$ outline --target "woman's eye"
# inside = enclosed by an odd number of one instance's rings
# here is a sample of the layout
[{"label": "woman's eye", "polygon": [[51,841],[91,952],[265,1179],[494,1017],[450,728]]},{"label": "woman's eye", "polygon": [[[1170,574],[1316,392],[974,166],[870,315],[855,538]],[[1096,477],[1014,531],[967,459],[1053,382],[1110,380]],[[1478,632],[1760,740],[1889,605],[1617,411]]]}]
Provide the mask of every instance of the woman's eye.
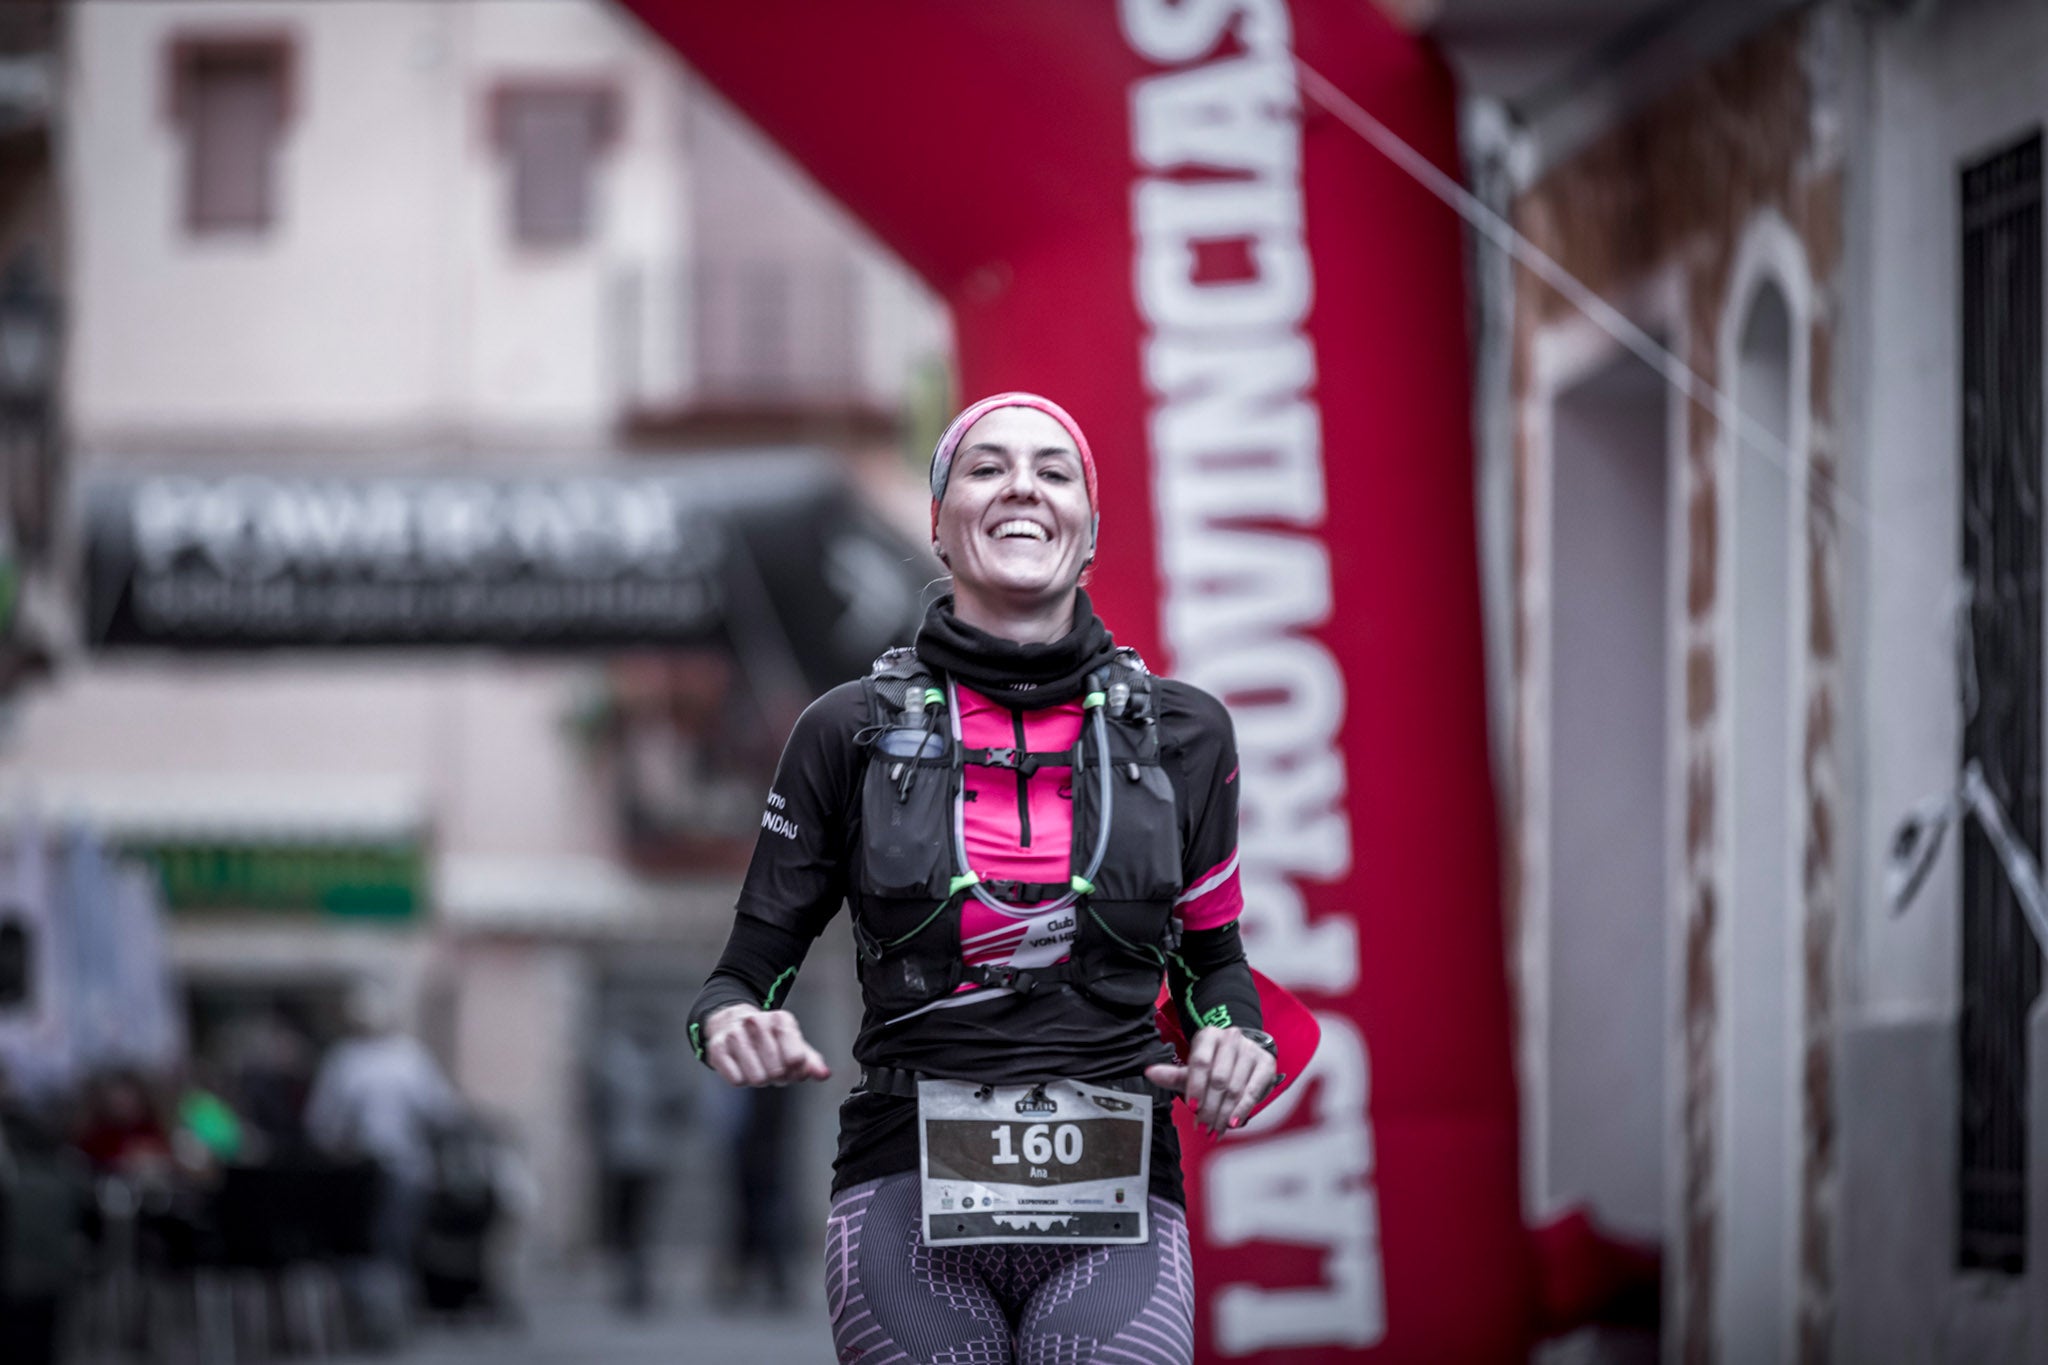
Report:
[{"label": "woman's eye", "polygon": [[1061,467],[1048,467],[1040,471],[1039,477],[1052,482],[1063,483],[1070,481],[1071,477],[1070,473]]}]

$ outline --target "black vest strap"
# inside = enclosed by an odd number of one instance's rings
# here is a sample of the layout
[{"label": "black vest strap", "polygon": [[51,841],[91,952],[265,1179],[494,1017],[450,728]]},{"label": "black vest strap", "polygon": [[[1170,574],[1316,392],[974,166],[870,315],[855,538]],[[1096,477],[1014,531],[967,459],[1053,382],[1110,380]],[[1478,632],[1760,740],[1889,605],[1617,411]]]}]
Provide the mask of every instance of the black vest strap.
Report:
[{"label": "black vest strap", "polygon": [[964,748],[960,750],[962,759],[966,764],[1014,770],[1029,778],[1041,768],[1075,766],[1072,750],[1050,751],[1026,751],[1010,747]]},{"label": "black vest strap", "polygon": [[1011,989],[1022,995],[1028,995],[1041,986],[1065,984],[1077,979],[1074,964],[1071,960],[1039,967],[1023,968],[1004,963],[966,964],[962,978],[987,986]]},{"label": "black vest strap", "polygon": [[1071,883],[1039,883],[1014,880],[982,878],[977,884],[997,899],[1014,904],[1033,903],[1054,900],[1072,890]]}]

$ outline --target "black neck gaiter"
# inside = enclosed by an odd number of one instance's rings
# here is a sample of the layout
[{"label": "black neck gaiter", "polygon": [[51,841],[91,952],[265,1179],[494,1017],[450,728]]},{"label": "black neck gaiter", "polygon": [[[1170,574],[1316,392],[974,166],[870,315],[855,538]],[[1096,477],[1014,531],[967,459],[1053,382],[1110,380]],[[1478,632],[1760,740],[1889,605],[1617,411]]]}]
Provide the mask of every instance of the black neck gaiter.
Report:
[{"label": "black neck gaiter", "polygon": [[1095,615],[1086,592],[1077,590],[1074,625],[1064,637],[1048,643],[1021,643],[997,637],[963,622],[954,615],[952,595],[941,596],[928,610],[915,642],[917,655],[929,666],[999,702],[1017,709],[1040,709],[1068,702],[1084,691],[1088,673],[1109,663],[1115,648],[1111,634]]}]

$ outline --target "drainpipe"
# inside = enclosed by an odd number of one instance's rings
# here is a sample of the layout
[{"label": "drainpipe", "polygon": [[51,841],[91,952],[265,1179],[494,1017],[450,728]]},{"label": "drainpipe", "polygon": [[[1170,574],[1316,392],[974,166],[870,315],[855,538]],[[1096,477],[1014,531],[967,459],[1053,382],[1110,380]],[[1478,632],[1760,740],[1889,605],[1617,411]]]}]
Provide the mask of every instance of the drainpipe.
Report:
[{"label": "drainpipe", "polygon": [[[1513,637],[1515,548],[1513,379],[1515,270],[1506,250],[1477,233],[1467,232],[1473,364],[1473,428],[1475,452],[1475,497],[1480,563],[1490,745],[1496,791],[1508,791],[1513,687]],[[1520,136],[1504,105],[1496,99],[1472,96],[1465,101],[1460,124],[1468,188],[1493,212],[1511,219]]]}]

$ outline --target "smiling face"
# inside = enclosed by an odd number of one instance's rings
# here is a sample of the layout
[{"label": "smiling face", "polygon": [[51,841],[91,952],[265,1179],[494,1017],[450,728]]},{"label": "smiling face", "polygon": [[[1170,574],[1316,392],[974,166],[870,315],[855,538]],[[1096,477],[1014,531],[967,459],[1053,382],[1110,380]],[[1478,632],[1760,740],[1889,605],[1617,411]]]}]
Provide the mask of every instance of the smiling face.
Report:
[{"label": "smiling face", "polygon": [[936,546],[953,574],[957,602],[966,609],[987,608],[991,615],[1036,610],[1071,599],[1081,573],[1093,554],[1093,519],[1079,454],[1066,430],[1050,415],[1030,407],[1003,407],[984,415],[962,436],[938,510]]}]

